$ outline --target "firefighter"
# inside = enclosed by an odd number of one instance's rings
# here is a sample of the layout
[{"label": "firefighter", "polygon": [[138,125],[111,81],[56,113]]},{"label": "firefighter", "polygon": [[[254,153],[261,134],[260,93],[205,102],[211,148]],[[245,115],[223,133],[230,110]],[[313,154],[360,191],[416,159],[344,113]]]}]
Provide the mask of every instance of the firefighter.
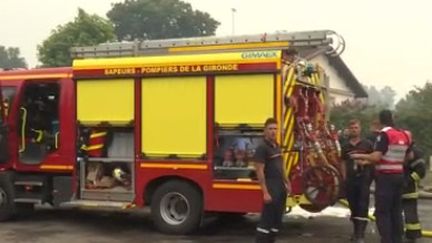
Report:
[{"label": "firefighter", "polygon": [[403,193],[402,198],[403,209],[405,221],[405,226],[406,230],[405,235],[407,242],[416,242],[416,239],[421,238],[422,234],[417,209],[417,202],[419,195],[418,191],[418,187],[420,179],[424,178],[426,171],[426,166],[423,153],[417,146],[413,146],[412,149],[414,157],[413,159],[408,161],[405,166],[405,180]]},{"label": "firefighter", "polygon": [[280,146],[276,143],[277,131],[277,123],[275,119],[270,118],[265,121],[264,136],[263,142],[256,148],[256,150],[253,161],[254,161],[257,177],[262,189],[264,203],[261,213],[261,217],[256,229],[257,233],[256,238],[256,243],[268,243],[275,242],[275,238],[280,229],[282,222],[282,218],[286,208],[286,200],[287,194],[290,190],[290,184],[285,176],[281,151]]},{"label": "firefighter", "polygon": [[402,194],[404,179],[404,163],[406,159],[412,158],[412,152],[410,152],[411,140],[410,135],[406,132],[395,128],[393,117],[390,110],[384,110],[379,113],[379,121],[383,128],[377,137],[374,147],[374,152],[367,154],[361,154],[359,153],[351,154],[351,158],[356,160],[359,165],[375,164],[375,183],[376,187],[375,194],[375,213],[377,226],[381,239],[381,243],[396,243],[402,241],[403,233],[402,206]]},{"label": "firefighter", "polygon": [[351,220],[353,224],[353,234],[352,241],[359,243],[364,242],[364,238],[365,232],[368,222],[369,196],[370,192],[370,186],[373,179],[373,166],[369,165],[359,166],[349,156],[349,154],[354,152],[359,153],[371,153],[373,150],[373,145],[369,140],[361,138],[361,125],[359,120],[354,119],[349,122],[348,131],[349,140],[342,146],[342,157],[344,161],[343,167],[345,167],[344,174],[344,178],[346,178],[345,188],[347,201],[348,200],[351,213]]}]

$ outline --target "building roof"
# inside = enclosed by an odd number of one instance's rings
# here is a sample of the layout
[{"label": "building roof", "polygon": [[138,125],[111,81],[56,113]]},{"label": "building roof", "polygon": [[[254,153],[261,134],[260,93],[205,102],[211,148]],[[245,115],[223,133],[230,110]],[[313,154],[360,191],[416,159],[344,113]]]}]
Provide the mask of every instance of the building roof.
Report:
[{"label": "building roof", "polygon": [[347,86],[354,94],[355,98],[367,98],[368,94],[361,84],[352,72],[339,55],[337,56],[331,56],[327,54],[325,49],[319,48],[308,48],[299,51],[301,56],[309,60],[317,56],[322,55],[326,57],[330,65],[333,66],[340,76],[345,82]]}]

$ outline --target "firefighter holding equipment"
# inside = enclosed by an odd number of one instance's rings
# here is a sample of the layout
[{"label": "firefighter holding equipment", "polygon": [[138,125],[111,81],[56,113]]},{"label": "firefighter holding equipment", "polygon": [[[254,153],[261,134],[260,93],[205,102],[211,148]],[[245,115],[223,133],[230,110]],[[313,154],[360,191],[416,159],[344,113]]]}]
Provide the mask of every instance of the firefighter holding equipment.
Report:
[{"label": "firefighter holding equipment", "polygon": [[354,119],[349,122],[348,131],[349,140],[342,146],[342,151],[343,167],[345,167],[344,176],[346,179],[345,187],[346,197],[348,201],[351,214],[351,219],[354,231],[352,239],[355,243],[360,243],[364,242],[365,232],[368,222],[368,217],[370,186],[373,179],[373,165],[357,165],[356,162],[349,157],[349,153],[371,153],[373,150],[373,145],[369,140],[361,138],[361,125],[359,120]]},{"label": "firefighter holding equipment", "polygon": [[426,172],[426,164],[424,158],[423,152],[417,146],[413,145],[412,149],[414,158],[408,161],[405,165],[405,170],[404,175],[405,180],[403,193],[402,198],[403,209],[405,221],[405,226],[406,230],[405,235],[407,242],[416,242],[416,239],[421,238],[422,234],[418,215],[417,206],[419,194],[418,190],[419,182],[425,176]]},{"label": "firefighter holding equipment", "polygon": [[372,163],[375,164],[375,182],[376,186],[375,195],[375,213],[377,226],[381,239],[381,243],[395,243],[402,242],[403,234],[402,203],[402,195],[404,180],[404,162],[408,159],[412,158],[412,152],[410,151],[411,141],[410,135],[406,132],[395,128],[393,116],[390,110],[384,110],[379,113],[379,121],[383,128],[377,138],[374,148],[374,152],[367,154],[360,154],[358,153],[349,155],[352,159],[357,160],[358,165],[364,165]]}]

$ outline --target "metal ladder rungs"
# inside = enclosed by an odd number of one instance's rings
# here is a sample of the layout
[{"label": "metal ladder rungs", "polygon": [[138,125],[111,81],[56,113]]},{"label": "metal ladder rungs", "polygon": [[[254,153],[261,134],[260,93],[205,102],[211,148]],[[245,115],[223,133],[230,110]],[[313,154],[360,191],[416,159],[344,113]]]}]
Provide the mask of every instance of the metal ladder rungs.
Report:
[{"label": "metal ladder rungs", "polygon": [[[163,55],[174,54],[170,52],[170,48],[193,47],[214,46],[239,44],[260,43],[264,45],[261,47],[254,47],[253,50],[262,50],[268,48],[263,44],[274,42],[287,42],[291,46],[303,47],[314,46],[328,46],[332,41],[331,35],[336,34],[334,31],[326,30],[319,30],[315,31],[283,32],[258,34],[252,35],[230,36],[220,37],[214,36],[200,37],[169,39],[151,40],[128,42],[105,43],[93,46],[77,47],[71,48],[72,57],[77,58],[111,57],[130,56],[140,56]],[[208,50],[188,50],[196,53],[211,52]],[[239,45],[238,49],[245,50],[249,48]],[[278,48],[288,48],[288,44],[284,44]],[[180,53],[187,53],[187,51],[180,51]]]}]

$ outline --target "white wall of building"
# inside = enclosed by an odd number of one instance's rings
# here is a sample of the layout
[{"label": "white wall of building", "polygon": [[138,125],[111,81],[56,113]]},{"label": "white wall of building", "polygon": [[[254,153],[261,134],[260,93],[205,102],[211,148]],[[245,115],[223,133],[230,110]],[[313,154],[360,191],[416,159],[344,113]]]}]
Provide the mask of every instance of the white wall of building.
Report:
[{"label": "white wall of building", "polygon": [[310,60],[310,62],[319,64],[325,71],[327,76],[329,77],[330,95],[331,99],[330,104],[339,104],[344,101],[348,99],[354,99],[354,94],[346,84],[344,80],[340,77],[337,71],[334,67],[330,65],[328,59],[323,55],[318,55]]}]

